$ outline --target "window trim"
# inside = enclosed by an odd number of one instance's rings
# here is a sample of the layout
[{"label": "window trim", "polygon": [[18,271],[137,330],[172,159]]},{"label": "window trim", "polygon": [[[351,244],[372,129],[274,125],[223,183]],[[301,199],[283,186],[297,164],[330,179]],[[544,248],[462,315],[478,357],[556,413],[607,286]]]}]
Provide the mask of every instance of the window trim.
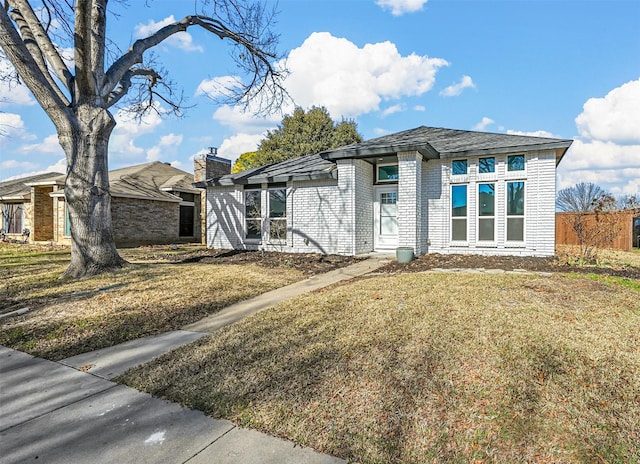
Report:
[{"label": "window trim", "polygon": [[[243,242],[248,243],[254,244],[258,244],[262,242],[262,238],[264,234],[263,226],[262,189],[260,188],[252,188],[248,189],[243,189],[243,204],[244,208],[243,213],[244,218],[243,231]],[[258,192],[260,201],[260,213],[259,217],[253,218],[247,218],[247,194],[252,192]],[[260,229],[260,238],[252,237],[248,237],[248,220],[259,221]]]},{"label": "window trim", "polygon": [[[450,207],[449,212],[451,221],[450,224],[450,235],[449,233],[450,243],[454,246],[468,246],[469,240],[469,183],[461,183],[459,184],[451,184],[450,192],[451,196]],[[461,186],[466,187],[465,198],[466,216],[453,216],[453,188]],[[453,221],[466,221],[465,240],[457,240],[453,238]]]},{"label": "window trim", "polygon": [[[289,232],[288,233],[287,212],[287,198],[288,194],[286,186],[275,186],[267,188],[267,199],[266,218],[268,225],[268,229],[267,234],[269,243],[273,243],[282,244],[287,243]],[[277,190],[282,190],[284,193],[284,216],[280,217],[271,217],[271,197],[270,193]],[[285,238],[273,238],[271,235],[271,221],[283,221],[285,225]]]},{"label": "window trim", "polygon": [[[527,188],[525,180],[521,179],[517,180],[507,180],[505,183],[505,229],[504,234],[505,245],[511,247],[523,247],[526,243],[526,217],[527,213],[526,202]],[[508,195],[509,185],[515,183],[523,183],[523,215],[509,215],[509,199]],[[509,240],[508,237],[509,219],[518,219],[522,218],[522,240]]]},{"label": "window trim", "polygon": [[[496,181],[484,181],[480,182],[477,182],[476,203],[476,241],[479,246],[496,246],[497,220],[496,210],[497,202],[497,191],[499,183]],[[480,187],[483,185],[490,185],[493,184],[493,215],[480,215],[481,200],[480,199]],[[480,220],[493,220],[493,236],[492,240],[480,239]]]}]

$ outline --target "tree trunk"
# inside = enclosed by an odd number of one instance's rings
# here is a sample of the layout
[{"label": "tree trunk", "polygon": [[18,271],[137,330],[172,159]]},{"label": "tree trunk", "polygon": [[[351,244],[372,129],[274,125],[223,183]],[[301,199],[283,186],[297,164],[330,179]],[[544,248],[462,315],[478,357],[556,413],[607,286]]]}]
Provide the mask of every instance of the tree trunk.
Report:
[{"label": "tree trunk", "polygon": [[67,176],[64,190],[70,220],[72,244],[70,265],[61,277],[81,278],[121,268],[126,262],[119,255],[116,249],[112,231],[111,212],[111,199],[108,172],[108,141],[116,122],[107,110],[82,104],[76,110],[70,124],[68,120],[61,123],[58,130],[60,142],[66,154],[67,162]]}]

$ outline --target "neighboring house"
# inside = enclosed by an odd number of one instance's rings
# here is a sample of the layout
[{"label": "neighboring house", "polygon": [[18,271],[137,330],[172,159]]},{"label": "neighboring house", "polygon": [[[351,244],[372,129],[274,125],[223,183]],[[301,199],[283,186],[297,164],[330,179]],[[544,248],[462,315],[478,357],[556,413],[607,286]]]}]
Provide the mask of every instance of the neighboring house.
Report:
[{"label": "neighboring house", "polygon": [[[117,246],[131,246],[147,244],[162,244],[186,242],[201,242],[201,190],[193,187],[194,175],[161,162],[151,162],[109,172],[112,220],[114,239]],[[42,177],[31,177],[0,183],[0,193],[9,184],[21,184],[23,220],[24,227],[30,228],[32,242],[44,241],[66,244],[71,243],[69,218],[64,196],[64,176],[47,174]],[[3,195],[0,200],[7,205],[9,200]],[[8,212],[12,212],[17,208],[10,205]],[[12,232],[19,229],[14,222]]]},{"label": "neighboring house", "polygon": [[49,195],[61,185],[59,179],[65,179],[61,173],[46,173],[0,182],[0,206],[2,214],[0,230],[7,238],[23,240],[29,234],[29,240],[49,240],[53,235],[53,200]]},{"label": "neighboring house", "polygon": [[207,246],[225,249],[269,250],[351,255],[409,247],[418,255],[428,252],[547,256],[555,253],[555,169],[571,144],[570,140],[433,128],[424,126],[356,144],[230,175],[210,179],[194,184],[207,189]]}]

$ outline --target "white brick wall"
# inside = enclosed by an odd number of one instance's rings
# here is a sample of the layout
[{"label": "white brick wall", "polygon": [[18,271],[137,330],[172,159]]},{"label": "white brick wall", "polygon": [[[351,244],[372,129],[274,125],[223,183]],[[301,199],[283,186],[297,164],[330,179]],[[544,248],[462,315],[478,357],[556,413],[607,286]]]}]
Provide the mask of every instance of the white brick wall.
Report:
[{"label": "white brick wall", "polygon": [[360,254],[373,251],[374,241],[374,230],[373,226],[374,220],[373,204],[374,190],[374,173],[373,166],[368,162],[361,160],[355,160],[355,179],[356,183],[355,194],[355,253]]},{"label": "white brick wall", "polygon": [[244,233],[244,208],[243,189],[240,186],[236,187],[207,187],[207,204],[206,208],[207,226],[207,246],[210,247],[224,249],[245,249],[242,240]]},{"label": "white brick wall", "polygon": [[[551,151],[526,154],[526,168],[524,172],[508,172],[506,164],[507,155],[496,155],[496,173],[479,174],[477,170],[477,159],[468,157],[469,169],[468,175],[452,178],[450,174],[451,160],[431,160],[426,163],[426,173],[422,174],[425,185],[424,198],[426,202],[423,212],[428,211],[427,229],[430,242],[429,252],[448,253],[468,253],[496,255],[552,256],[555,250],[555,153]],[[521,180],[525,182],[525,240],[522,244],[506,243],[506,182]],[[491,244],[478,243],[477,236],[478,186],[479,182],[490,182],[496,184],[495,211],[495,242]],[[453,245],[450,240],[451,226],[451,189],[450,184],[452,180],[468,184],[467,218],[468,226],[468,242],[465,246]]]},{"label": "white brick wall", "polygon": [[409,247],[414,249],[414,253],[420,254],[422,247],[422,222],[421,218],[422,214],[422,155],[417,152],[401,152],[397,154],[398,160],[398,172],[399,172],[397,213],[398,215],[398,245],[401,247]]}]

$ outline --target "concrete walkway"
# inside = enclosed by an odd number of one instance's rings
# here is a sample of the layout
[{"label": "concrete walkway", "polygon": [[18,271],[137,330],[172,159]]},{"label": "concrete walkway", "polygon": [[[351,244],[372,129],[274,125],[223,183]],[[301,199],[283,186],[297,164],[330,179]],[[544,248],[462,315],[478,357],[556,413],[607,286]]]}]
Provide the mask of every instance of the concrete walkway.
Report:
[{"label": "concrete walkway", "polygon": [[316,276],[229,307],[182,330],[132,341],[108,348],[68,358],[58,363],[44,360],[0,346],[0,464],[32,462],[45,463],[189,463],[195,464],[214,463],[332,464],[345,462],[255,431],[235,427],[231,422],[212,419],[204,414],[109,381],[129,368],[148,361],[170,350],[188,343],[286,299],[374,271],[389,260],[384,256],[374,256],[347,267]]}]

